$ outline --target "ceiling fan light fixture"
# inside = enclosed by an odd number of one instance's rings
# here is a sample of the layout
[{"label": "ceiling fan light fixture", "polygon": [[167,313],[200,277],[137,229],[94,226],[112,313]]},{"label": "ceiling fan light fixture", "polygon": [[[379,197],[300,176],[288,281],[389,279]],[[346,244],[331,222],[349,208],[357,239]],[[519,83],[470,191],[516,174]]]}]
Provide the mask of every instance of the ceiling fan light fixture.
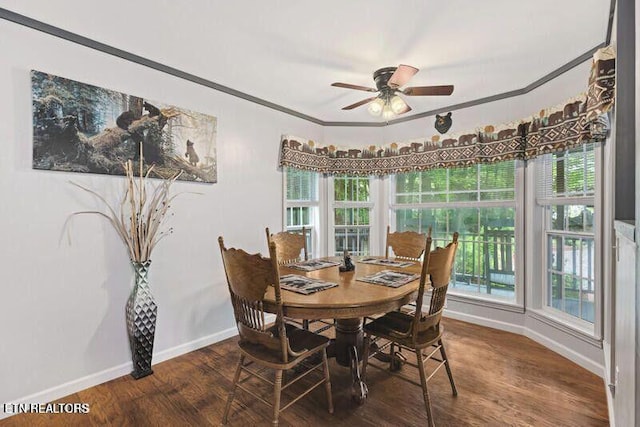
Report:
[{"label": "ceiling fan light fixture", "polygon": [[401,89],[419,70],[415,67],[402,64],[397,67],[386,67],[376,70],[373,74],[373,78],[376,88],[339,82],[334,82],[330,86],[369,92],[378,92],[377,96],[370,97],[342,108],[342,110],[350,110],[368,104],[368,112],[373,116],[381,116],[387,121],[399,115],[404,114],[412,110],[402,97],[398,96],[398,93],[408,96],[443,96],[452,95],[454,85],[422,86],[414,86]]},{"label": "ceiling fan light fixture", "polygon": [[392,119],[396,115],[392,109],[389,103],[385,103],[385,104],[382,110],[382,117],[386,120]]},{"label": "ceiling fan light fixture", "polygon": [[400,114],[406,110],[407,106],[407,105],[403,99],[399,96],[395,95],[391,98],[390,103],[390,107],[393,113],[396,114]]},{"label": "ceiling fan light fixture", "polygon": [[368,111],[371,115],[375,116],[379,116],[383,111],[384,106],[385,104],[383,99],[379,98],[377,98],[377,99],[370,103],[368,107]]}]

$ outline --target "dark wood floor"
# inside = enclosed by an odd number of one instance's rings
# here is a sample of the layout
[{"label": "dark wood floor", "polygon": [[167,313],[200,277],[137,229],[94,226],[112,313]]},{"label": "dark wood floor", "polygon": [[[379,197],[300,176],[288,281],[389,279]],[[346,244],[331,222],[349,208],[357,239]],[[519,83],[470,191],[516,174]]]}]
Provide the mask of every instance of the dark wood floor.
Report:
[{"label": "dark wood floor", "polygon": [[[435,419],[437,426],[609,426],[604,385],[602,379],[525,337],[445,318],[445,341],[459,395],[453,398],[444,369],[439,371],[429,383]],[[86,415],[44,415],[22,414],[0,421],[0,425],[12,426],[93,425],[138,426],[219,425],[237,359],[236,340],[232,338],[154,366],[154,374],[138,381],[126,376],[63,398],[58,402],[90,404],[90,413]],[[420,388],[375,369],[368,370],[369,398],[363,406],[358,406],[349,399],[349,370],[330,362],[335,410],[333,416],[327,413],[323,387],[319,388],[281,414],[282,426],[417,426],[426,424],[426,417]],[[269,410],[261,403],[239,391],[240,404],[234,404],[230,417],[230,426],[270,425]],[[403,371],[418,378],[417,372],[410,367],[404,367]]]}]

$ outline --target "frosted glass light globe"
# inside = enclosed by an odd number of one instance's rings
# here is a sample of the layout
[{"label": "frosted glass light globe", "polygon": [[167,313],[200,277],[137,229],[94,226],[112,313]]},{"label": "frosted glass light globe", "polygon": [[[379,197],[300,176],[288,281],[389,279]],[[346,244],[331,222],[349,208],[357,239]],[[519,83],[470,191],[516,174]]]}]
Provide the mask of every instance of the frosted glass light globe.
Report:
[{"label": "frosted glass light globe", "polygon": [[396,116],[394,112],[389,104],[385,104],[382,111],[382,117],[387,120],[391,119]]},{"label": "frosted glass light globe", "polygon": [[375,116],[379,116],[382,112],[383,110],[384,102],[382,99],[378,98],[377,99],[370,103],[368,107],[368,109],[369,113]]},{"label": "frosted glass light globe", "polygon": [[407,105],[403,99],[397,95],[396,95],[390,100],[391,109],[395,114],[399,114],[403,112],[406,109]]}]

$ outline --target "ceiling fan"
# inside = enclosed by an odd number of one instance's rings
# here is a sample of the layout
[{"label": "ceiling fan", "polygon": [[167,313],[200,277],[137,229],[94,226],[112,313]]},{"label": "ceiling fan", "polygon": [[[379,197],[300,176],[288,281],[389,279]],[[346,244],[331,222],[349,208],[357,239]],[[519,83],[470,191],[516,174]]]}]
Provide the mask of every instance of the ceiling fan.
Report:
[{"label": "ceiling fan", "polygon": [[453,94],[454,85],[424,86],[409,87],[402,89],[399,88],[406,84],[419,70],[414,67],[402,64],[397,67],[387,67],[376,70],[372,75],[376,85],[376,89],[368,87],[345,83],[336,82],[331,84],[331,86],[370,92],[379,92],[377,96],[371,97],[360,101],[342,108],[342,110],[350,110],[369,103],[368,111],[373,115],[379,116],[381,113],[384,118],[388,118],[408,112],[412,108],[397,94],[400,93],[407,96],[444,96]]}]

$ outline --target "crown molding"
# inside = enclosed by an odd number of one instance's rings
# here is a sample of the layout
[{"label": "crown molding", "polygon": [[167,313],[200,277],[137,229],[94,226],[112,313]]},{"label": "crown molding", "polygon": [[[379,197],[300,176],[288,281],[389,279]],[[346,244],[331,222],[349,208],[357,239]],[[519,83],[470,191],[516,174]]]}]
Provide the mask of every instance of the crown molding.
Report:
[{"label": "crown molding", "polygon": [[325,121],[234,89],[184,71],[114,47],[8,10],[0,7],[0,18],[53,36],[150,68],[241,99],[326,127],[382,127],[419,119],[450,111],[454,111],[525,94],[533,90],[584,62],[591,59],[594,52],[601,47],[605,46],[610,42],[616,0],[611,1],[606,41],[602,43],[537,80],[522,88],[456,104],[384,122],[329,121]]}]

